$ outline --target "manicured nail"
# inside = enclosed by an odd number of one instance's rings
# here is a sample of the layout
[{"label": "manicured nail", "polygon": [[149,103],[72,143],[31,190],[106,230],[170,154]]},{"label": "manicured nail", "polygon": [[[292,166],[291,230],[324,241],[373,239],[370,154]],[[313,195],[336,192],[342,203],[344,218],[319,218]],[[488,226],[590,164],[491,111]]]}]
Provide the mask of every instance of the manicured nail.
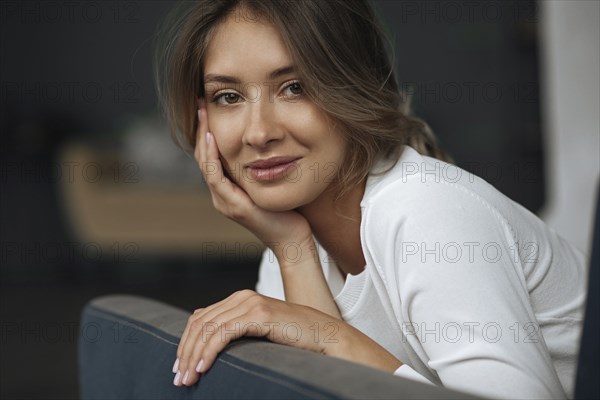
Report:
[{"label": "manicured nail", "polygon": [[183,378],[183,384],[186,385],[187,385],[187,381],[189,376],[189,370],[186,370],[186,372]]},{"label": "manicured nail", "polygon": [[175,373],[177,372],[179,364],[179,358],[177,358],[174,363],[174,364],[172,368],[172,372]]},{"label": "manicured nail", "polygon": [[173,383],[175,386],[179,386],[181,377],[181,372],[180,374],[179,370],[175,376]]},{"label": "manicured nail", "polygon": [[206,138],[207,145],[211,145],[210,144],[212,141],[212,135],[209,131],[208,133],[207,131]]},{"label": "manicured nail", "polygon": [[200,373],[200,371],[204,364],[204,361],[205,360],[201,359],[198,364],[196,368],[196,372]]}]

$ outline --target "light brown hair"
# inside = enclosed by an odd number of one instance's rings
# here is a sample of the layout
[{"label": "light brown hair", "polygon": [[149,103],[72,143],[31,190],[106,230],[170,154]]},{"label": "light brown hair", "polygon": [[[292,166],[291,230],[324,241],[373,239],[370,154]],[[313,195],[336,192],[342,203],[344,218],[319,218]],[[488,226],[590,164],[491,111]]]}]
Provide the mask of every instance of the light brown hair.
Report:
[{"label": "light brown hair", "polygon": [[194,146],[197,125],[196,110],[196,97],[204,97],[203,67],[206,50],[216,27],[235,11],[235,18],[271,23],[278,29],[293,59],[298,76],[306,95],[319,106],[346,139],[347,149],[345,162],[339,169],[336,181],[339,199],[353,186],[365,179],[376,157],[399,158],[402,145],[409,145],[422,154],[449,161],[449,157],[438,145],[434,135],[425,123],[411,115],[408,101],[399,88],[394,71],[393,46],[378,21],[369,0],[198,0],[175,9],[159,33],[159,43],[155,73],[160,100],[170,123],[172,135],[177,144],[189,153]]}]

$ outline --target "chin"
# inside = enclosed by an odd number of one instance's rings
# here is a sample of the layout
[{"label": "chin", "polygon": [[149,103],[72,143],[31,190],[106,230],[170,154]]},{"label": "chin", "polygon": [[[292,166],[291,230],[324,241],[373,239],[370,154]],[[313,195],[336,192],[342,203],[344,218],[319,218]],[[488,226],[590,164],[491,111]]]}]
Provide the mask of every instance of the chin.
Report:
[{"label": "chin", "polygon": [[276,212],[281,212],[293,210],[297,208],[303,204],[296,201],[282,201],[276,198],[271,198],[267,199],[254,200],[255,204],[259,207],[267,211]]},{"label": "chin", "polygon": [[288,191],[280,194],[269,193],[269,191],[263,191],[262,193],[250,195],[252,199],[257,206],[265,210],[273,212],[280,212],[293,210],[308,203],[308,200],[297,194],[292,191]]}]

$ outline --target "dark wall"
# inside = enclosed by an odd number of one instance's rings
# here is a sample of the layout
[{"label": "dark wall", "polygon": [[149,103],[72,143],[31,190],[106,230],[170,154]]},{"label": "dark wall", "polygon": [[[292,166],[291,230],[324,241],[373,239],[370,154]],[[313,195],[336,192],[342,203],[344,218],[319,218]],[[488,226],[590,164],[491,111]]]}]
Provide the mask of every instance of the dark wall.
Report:
[{"label": "dark wall", "polygon": [[415,113],[429,124],[459,166],[485,179],[513,199],[534,212],[540,210],[544,200],[542,137],[540,125],[539,104],[538,53],[536,4],[532,1],[462,1],[407,1],[379,0],[380,15],[390,28],[395,40],[398,78],[403,88],[412,95]]},{"label": "dark wall", "polygon": [[151,65],[156,24],[173,3],[169,1],[153,0],[149,1],[92,1],[78,2],[28,1],[3,1],[1,10],[2,26],[2,109],[7,112],[3,117],[3,128],[13,128],[27,121],[61,120],[70,121],[72,134],[83,132],[101,135],[118,133],[123,122],[131,114],[154,112],[156,104]]}]

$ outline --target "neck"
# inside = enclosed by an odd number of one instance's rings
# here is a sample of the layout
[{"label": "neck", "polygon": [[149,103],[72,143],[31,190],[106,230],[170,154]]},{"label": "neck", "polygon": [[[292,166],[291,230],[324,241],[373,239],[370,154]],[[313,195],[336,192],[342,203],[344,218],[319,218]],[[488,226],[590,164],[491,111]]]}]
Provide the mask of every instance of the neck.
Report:
[{"label": "neck", "polygon": [[343,198],[334,203],[335,193],[329,189],[312,202],[297,209],[297,211],[305,217],[310,224],[313,234],[335,262],[344,277],[349,273],[355,275],[364,270],[365,262],[360,240],[361,211],[360,203],[364,195],[366,180],[352,188]]}]

